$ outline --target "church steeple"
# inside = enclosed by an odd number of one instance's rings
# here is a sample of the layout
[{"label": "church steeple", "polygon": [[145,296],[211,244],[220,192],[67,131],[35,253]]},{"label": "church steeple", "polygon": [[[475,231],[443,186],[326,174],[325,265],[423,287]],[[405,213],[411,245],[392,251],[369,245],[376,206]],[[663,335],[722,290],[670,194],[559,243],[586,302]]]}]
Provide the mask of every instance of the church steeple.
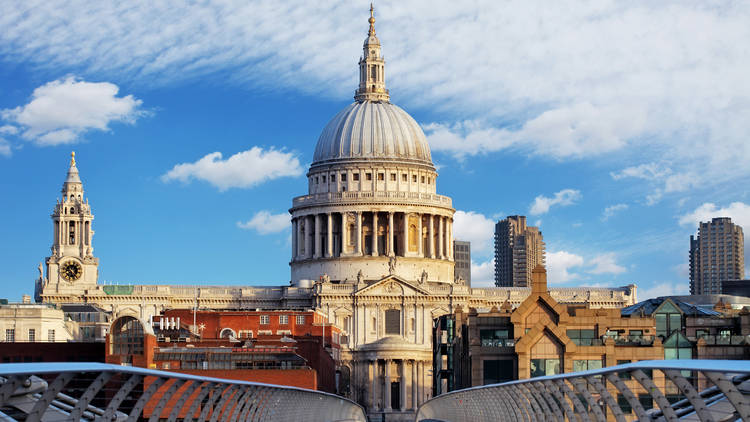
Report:
[{"label": "church steeple", "polygon": [[374,25],[375,21],[374,14],[374,9],[371,3],[370,12],[368,37],[364,40],[363,55],[359,60],[360,76],[359,87],[355,94],[355,100],[359,102],[370,101],[384,101],[388,102],[390,98],[388,91],[385,87],[385,62],[381,54],[381,48],[379,40],[376,35]]},{"label": "church steeple", "polygon": [[47,260],[47,278],[41,278],[43,283],[39,286],[40,300],[53,293],[58,294],[65,292],[72,293],[78,289],[95,285],[98,275],[98,259],[93,256],[93,239],[94,231],[92,227],[93,217],[88,201],[84,196],[83,185],[76,165],[75,152],[72,152],[66,177],[61,190],[62,196],[57,202],[51,216],[53,223],[53,233],[52,254]]}]

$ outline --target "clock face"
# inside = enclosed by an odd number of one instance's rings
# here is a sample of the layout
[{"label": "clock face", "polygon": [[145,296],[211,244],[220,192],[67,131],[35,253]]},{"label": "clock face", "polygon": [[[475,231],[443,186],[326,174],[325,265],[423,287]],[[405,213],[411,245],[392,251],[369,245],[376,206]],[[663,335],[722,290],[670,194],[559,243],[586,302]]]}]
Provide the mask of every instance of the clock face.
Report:
[{"label": "clock face", "polygon": [[78,262],[74,261],[69,261],[60,266],[60,274],[65,280],[70,281],[76,281],[81,277],[82,273],[82,267]]}]

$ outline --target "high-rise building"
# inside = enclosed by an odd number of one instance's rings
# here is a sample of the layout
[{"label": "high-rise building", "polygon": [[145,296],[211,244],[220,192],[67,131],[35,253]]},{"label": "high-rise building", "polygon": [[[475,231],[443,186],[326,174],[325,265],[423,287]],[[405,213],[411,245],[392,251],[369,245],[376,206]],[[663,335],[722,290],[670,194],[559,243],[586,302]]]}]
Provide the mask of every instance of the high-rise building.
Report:
[{"label": "high-rise building", "polygon": [[454,280],[459,281],[463,281],[467,286],[471,286],[471,253],[470,242],[464,241],[454,240],[453,244],[455,265],[454,270]]},{"label": "high-rise building", "polygon": [[505,219],[498,222],[495,227],[495,285],[499,287],[525,287],[530,286],[532,270],[539,264],[545,266],[545,247],[541,231],[536,227],[526,225],[526,216],[509,216]]},{"label": "high-rise building", "polygon": [[742,228],[738,225],[732,223],[730,217],[717,217],[708,222],[700,222],[697,237],[691,235],[689,256],[690,266],[690,294],[722,294],[722,280],[740,280],[744,278],[744,238]]}]

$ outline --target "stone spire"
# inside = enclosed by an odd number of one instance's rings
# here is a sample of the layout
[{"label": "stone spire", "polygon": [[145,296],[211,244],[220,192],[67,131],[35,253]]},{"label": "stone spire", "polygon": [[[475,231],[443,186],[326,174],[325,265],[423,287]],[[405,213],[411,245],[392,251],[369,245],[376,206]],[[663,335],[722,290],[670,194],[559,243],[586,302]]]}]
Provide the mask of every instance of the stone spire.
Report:
[{"label": "stone spire", "polygon": [[359,86],[354,97],[357,102],[372,101],[384,101],[388,102],[390,98],[388,91],[385,87],[385,62],[381,54],[381,46],[376,34],[374,25],[375,21],[374,14],[374,9],[371,3],[368,36],[365,40],[363,47],[363,55],[359,62],[360,74],[360,78]]}]

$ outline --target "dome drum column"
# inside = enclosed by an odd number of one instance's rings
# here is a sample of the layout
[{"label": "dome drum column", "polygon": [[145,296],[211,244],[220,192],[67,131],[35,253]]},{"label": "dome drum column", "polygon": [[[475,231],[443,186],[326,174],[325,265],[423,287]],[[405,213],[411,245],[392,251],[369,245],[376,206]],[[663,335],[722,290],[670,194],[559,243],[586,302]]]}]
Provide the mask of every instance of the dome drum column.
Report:
[{"label": "dome drum column", "polygon": [[434,215],[428,215],[429,222],[428,237],[428,248],[429,258],[435,259],[435,250],[434,227]]},{"label": "dome drum column", "polygon": [[438,238],[439,240],[438,245],[438,249],[437,253],[438,259],[445,259],[444,252],[444,246],[445,241],[444,236],[444,217],[440,216],[439,215]]}]

